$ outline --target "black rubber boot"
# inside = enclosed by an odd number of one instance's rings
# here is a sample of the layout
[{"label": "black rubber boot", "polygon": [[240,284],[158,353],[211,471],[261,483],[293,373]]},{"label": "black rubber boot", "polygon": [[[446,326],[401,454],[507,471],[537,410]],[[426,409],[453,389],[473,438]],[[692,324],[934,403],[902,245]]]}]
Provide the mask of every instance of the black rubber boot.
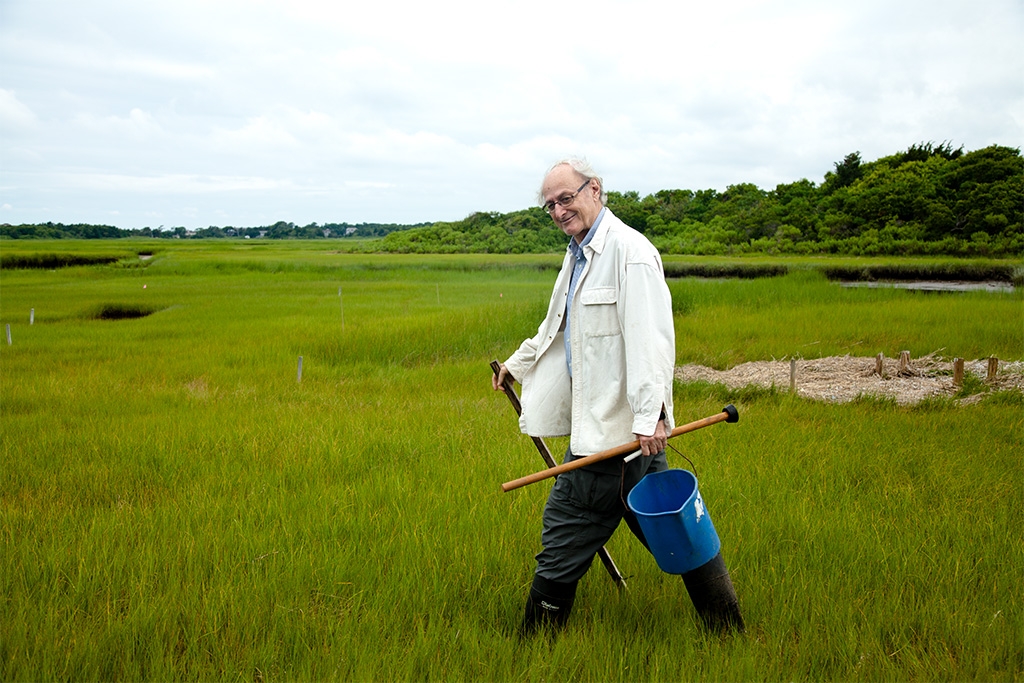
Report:
[{"label": "black rubber boot", "polygon": [[697,612],[706,627],[712,630],[721,631],[732,629],[743,632],[745,628],[735,591],[720,551],[715,557],[700,567],[682,575],[687,590]]},{"label": "black rubber boot", "polygon": [[520,629],[520,635],[527,636],[533,633],[540,627],[549,626],[554,630],[559,630],[564,627],[568,620],[573,606],[578,582],[568,583],[562,583],[551,581],[535,575],[526,603],[524,616]]}]

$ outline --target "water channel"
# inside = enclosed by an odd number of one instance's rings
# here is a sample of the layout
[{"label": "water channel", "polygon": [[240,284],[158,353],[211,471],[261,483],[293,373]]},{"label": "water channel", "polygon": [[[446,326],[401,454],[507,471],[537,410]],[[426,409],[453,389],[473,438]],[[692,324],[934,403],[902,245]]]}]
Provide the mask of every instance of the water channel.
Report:
[{"label": "water channel", "polygon": [[839,283],[844,287],[893,288],[929,292],[961,292],[976,291],[999,292],[1011,292],[1015,291],[1014,285],[1006,282],[994,281],[973,282],[967,281],[872,281],[868,282],[856,281],[844,281]]}]

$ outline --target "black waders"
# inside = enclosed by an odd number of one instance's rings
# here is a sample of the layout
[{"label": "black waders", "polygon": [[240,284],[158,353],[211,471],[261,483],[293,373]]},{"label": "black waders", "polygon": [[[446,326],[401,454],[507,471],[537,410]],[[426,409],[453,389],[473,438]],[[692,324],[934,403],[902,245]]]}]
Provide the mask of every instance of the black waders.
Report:
[{"label": "black waders", "polygon": [[527,600],[522,624],[520,628],[520,635],[525,636],[530,635],[540,627],[549,625],[555,630],[561,630],[566,625],[573,606],[578,582],[562,583],[551,581],[535,574]]}]

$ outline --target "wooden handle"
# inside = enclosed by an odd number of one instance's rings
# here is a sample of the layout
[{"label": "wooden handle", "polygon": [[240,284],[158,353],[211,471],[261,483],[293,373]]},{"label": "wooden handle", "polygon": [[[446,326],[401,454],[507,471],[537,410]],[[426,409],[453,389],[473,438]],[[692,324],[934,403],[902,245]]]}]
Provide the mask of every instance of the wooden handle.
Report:
[{"label": "wooden handle", "polygon": [[[501,387],[504,392],[507,396],[512,404],[517,415],[521,415],[522,410],[520,400],[514,389],[513,380],[510,374],[507,374]],[[496,360],[492,360],[490,364],[493,373],[497,377],[500,372],[500,363]]]},{"label": "wooden handle", "polygon": [[[501,489],[506,492],[576,469],[618,456],[633,452],[640,448],[640,442],[637,440],[566,463],[502,484]],[[714,415],[674,428],[668,436],[670,438],[721,422],[738,422],[738,412],[731,404],[720,412]]]}]

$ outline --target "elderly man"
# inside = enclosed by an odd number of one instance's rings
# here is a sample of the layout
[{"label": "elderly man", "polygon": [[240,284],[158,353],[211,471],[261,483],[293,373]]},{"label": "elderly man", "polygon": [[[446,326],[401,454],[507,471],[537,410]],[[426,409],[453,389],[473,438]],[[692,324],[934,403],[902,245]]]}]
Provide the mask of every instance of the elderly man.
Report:
[{"label": "elderly man", "polygon": [[497,391],[508,374],[522,384],[521,430],[533,436],[571,435],[564,463],[638,439],[644,456],[626,464],[620,457],[558,475],[544,510],[540,551],[521,629],[528,634],[544,622],[563,627],[571,611],[579,581],[624,517],[631,531],[646,545],[638,523],[623,501],[645,474],[666,469],[665,446],[673,424],[672,395],[675,343],[671,300],[659,253],[645,237],[622,222],[606,206],[602,179],[582,159],[569,159],[555,164],[545,176],[538,199],[555,222],[571,239],[544,318],[535,336],[523,342],[491,381]]}]

